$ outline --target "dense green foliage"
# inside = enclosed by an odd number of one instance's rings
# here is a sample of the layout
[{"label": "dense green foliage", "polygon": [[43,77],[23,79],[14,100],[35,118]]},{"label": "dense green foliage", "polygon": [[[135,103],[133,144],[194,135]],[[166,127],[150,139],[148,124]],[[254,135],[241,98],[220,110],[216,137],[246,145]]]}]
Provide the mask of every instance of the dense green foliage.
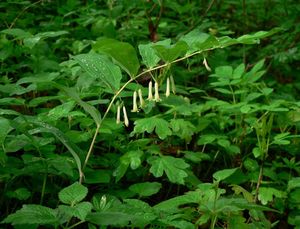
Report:
[{"label": "dense green foliage", "polygon": [[104,228],[108,227],[167,228],[277,228],[300,227],[300,148],[298,130],[300,123],[299,81],[300,39],[300,4],[291,0],[181,1],[168,0],[46,1],[7,1],[0,2],[0,154],[0,197],[1,227],[28,228]]}]

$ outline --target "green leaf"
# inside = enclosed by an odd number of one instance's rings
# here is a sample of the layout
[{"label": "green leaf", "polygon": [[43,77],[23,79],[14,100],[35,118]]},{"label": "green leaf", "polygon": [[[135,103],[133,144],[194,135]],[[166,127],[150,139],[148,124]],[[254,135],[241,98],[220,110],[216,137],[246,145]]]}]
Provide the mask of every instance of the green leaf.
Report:
[{"label": "green leaf", "polygon": [[126,152],[120,159],[120,163],[116,170],[114,171],[114,175],[116,178],[116,182],[118,182],[125,174],[130,164],[131,169],[135,170],[141,166],[141,158],[143,155],[144,154],[143,151],[139,150],[134,150],[132,151]]},{"label": "green leaf", "polygon": [[97,225],[101,225],[106,226],[104,225],[119,226],[127,226],[132,218],[132,215],[127,213],[110,211],[104,211],[106,212],[101,212],[91,213],[87,215],[86,220]]},{"label": "green leaf", "polygon": [[158,137],[163,140],[164,139],[168,136],[172,135],[172,132],[169,127],[169,123],[165,120],[161,118],[153,117],[148,118],[139,119],[133,123],[135,125],[133,133],[144,133],[145,131],[149,133],[152,133],[155,129],[155,133],[159,136]]},{"label": "green leaf", "polygon": [[84,186],[77,182],[76,182],[71,185],[63,189],[59,192],[59,200],[64,203],[73,206],[84,199],[86,196],[88,192],[88,189]]},{"label": "green leaf", "polygon": [[4,223],[11,223],[12,225],[25,224],[35,224],[39,225],[52,224],[57,224],[58,222],[57,211],[53,209],[46,207],[38,205],[24,205],[21,209],[10,215],[1,222]]},{"label": "green leaf", "polygon": [[89,202],[81,202],[74,206],[59,205],[58,210],[59,210],[61,214],[65,214],[70,219],[73,217],[75,217],[83,221],[84,221],[87,215],[91,212],[92,208],[92,204]]},{"label": "green leaf", "polygon": [[229,177],[234,173],[235,173],[238,168],[234,168],[232,169],[228,169],[220,170],[214,173],[213,175],[214,179],[216,179],[217,182],[221,182],[220,181],[224,180]]},{"label": "green leaf", "polygon": [[24,44],[26,47],[33,48],[38,42],[47,38],[60,36],[70,33],[67,31],[48,31],[46,32],[40,33],[33,35],[35,36],[26,37],[24,40]]},{"label": "green leaf", "polygon": [[151,157],[147,160],[150,165],[151,165],[150,172],[156,177],[161,177],[163,174],[165,172],[169,180],[173,183],[184,184],[184,178],[188,175],[185,170],[185,169],[189,167],[189,163],[188,165],[184,160],[180,158],[176,158],[169,156],[162,156],[158,157]]},{"label": "green leaf", "polygon": [[15,198],[19,200],[24,200],[28,199],[31,195],[31,192],[26,188],[20,188],[16,189],[17,190],[7,192],[6,195],[11,198]]},{"label": "green leaf", "polygon": [[1,31],[1,33],[13,36],[17,38],[17,39],[21,39],[26,38],[32,36],[31,33],[28,32],[18,28],[13,28],[11,29],[6,29]]},{"label": "green leaf", "polygon": [[237,196],[238,194],[242,193],[243,197],[249,202],[253,202],[254,200],[254,199],[253,195],[242,187],[238,185],[232,184],[234,185],[229,185],[233,188],[232,189]]},{"label": "green leaf", "polygon": [[286,145],[290,144],[290,141],[289,140],[285,140],[285,138],[288,138],[290,134],[289,132],[285,133],[278,134],[275,136],[273,141],[272,144],[282,145]]},{"label": "green leaf", "polygon": [[122,76],[121,72],[118,66],[114,65],[106,56],[97,54],[95,53],[92,53],[88,54],[82,54],[75,56],[74,57],[74,58],[80,65],[89,75],[95,79],[99,79],[105,83],[108,88],[115,92],[119,89]]},{"label": "green leaf", "polygon": [[69,113],[72,111],[75,106],[75,102],[74,101],[71,101],[64,103],[55,107],[49,111],[48,116],[50,119],[55,120],[59,120],[59,119],[64,117],[68,117]]},{"label": "green leaf", "polygon": [[157,44],[152,47],[156,50],[157,55],[163,60],[168,63],[172,62],[172,61],[186,53],[188,46],[185,41],[178,41],[176,44],[172,45],[167,45]]},{"label": "green leaf", "polygon": [[272,201],[273,201],[273,196],[280,198],[284,198],[286,195],[286,193],[277,189],[269,187],[260,187],[259,190],[258,198],[264,206],[265,205],[269,202]]},{"label": "green leaf", "polygon": [[192,136],[196,130],[196,127],[190,122],[183,119],[172,119],[170,122],[170,126],[172,129],[174,134],[178,135],[181,138],[187,141],[188,143],[192,138]]},{"label": "green leaf", "polygon": [[100,169],[94,170],[87,170],[86,168],[85,174],[84,172],[85,178],[84,183],[91,184],[109,183],[110,181],[111,175],[109,171],[102,169],[104,170],[98,170]]},{"label": "green leaf", "polygon": [[198,190],[194,191],[190,191],[184,194],[185,195],[177,196],[175,197],[161,202],[154,206],[152,207],[155,209],[161,211],[170,212],[170,213],[178,211],[178,208],[183,205],[195,203],[198,204],[201,202],[202,198],[202,191]]},{"label": "green leaf", "polygon": [[151,43],[147,43],[149,44],[142,44],[138,46],[141,57],[142,55],[143,62],[148,68],[152,68],[156,66],[160,60],[160,57],[157,56],[155,50],[152,48],[153,44]]},{"label": "green leaf", "polygon": [[67,95],[68,96],[77,102],[86,112],[90,114],[94,121],[95,121],[96,125],[100,125],[101,121],[101,115],[99,111],[93,106],[82,100],[81,99],[78,94],[75,90],[74,88],[68,88],[61,85],[55,84],[55,86],[61,90],[63,90]]},{"label": "green leaf", "polygon": [[263,155],[263,153],[259,147],[254,147],[256,148],[253,148],[252,152],[255,158],[257,158]]},{"label": "green leaf", "polygon": [[132,77],[136,76],[140,67],[138,58],[135,50],[129,43],[123,42],[118,41],[113,39],[109,39],[105,38],[107,39],[102,39],[97,41],[93,46],[93,50],[97,52],[101,52],[107,54],[112,57],[115,62],[125,71]]},{"label": "green leaf", "polygon": [[145,197],[153,195],[157,193],[161,189],[162,185],[160,183],[156,182],[145,182],[143,183],[137,183],[129,187],[129,190],[139,195],[139,197]]},{"label": "green leaf", "polygon": [[233,79],[238,79],[242,78],[242,76],[245,70],[245,64],[244,63],[240,64],[237,68],[234,69],[233,74]]},{"label": "green leaf", "polygon": [[288,183],[288,188],[289,190],[293,189],[298,188],[300,187],[300,177],[295,177],[291,179]]},{"label": "green leaf", "polygon": [[0,148],[3,148],[4,147],[3,143],[4,144],[5,139],[9,132],[13,129],[10,124],[10,121],[7,119],[0,117],[0,131],[1,129],[0,134]]},{"label": "green leaf", "polygon": [[37,120],[33,118],[29,118],[27,117],[25,118],[30,119],[30,122],[40,127],[33,130],[36,132],[42,132],[51,133],[61,141],[61,143],[65,145],[65,146],[69,151],[72,155],[76,163],[78,170],[80,176],[82,174],[81,167],[81,161],[78,155],[82,155],[83,154],[80,148],[69,139],[65,134],[55,127],[52,126],[48,124]]}]

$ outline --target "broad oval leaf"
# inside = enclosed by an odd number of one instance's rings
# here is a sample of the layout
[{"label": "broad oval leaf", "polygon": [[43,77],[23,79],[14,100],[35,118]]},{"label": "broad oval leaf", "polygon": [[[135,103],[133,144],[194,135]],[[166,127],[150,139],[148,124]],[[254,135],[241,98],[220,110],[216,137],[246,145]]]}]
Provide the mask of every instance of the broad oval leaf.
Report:
[{"label": "broad oval leaf", "polygon": [[82,54],[75,56],[74,57],[74,58],[85,71],[93,78],[102,80],[106,85],[109,88],[114,92],[120,87],[120,83],[122,76],[121,72],[119,67],[113,64],[106,56],[94,53],[89,53],[91,54]]},{"label": "broad oval leaf", "polygon": [[154,45],[153,47],[156,51],[157,55],[163,60],[168,63],[172,62],[172,61],[186,53],[188,49],[188,45],[183,41],[178,41],[176,44],[172,45],[160,45],[162,44]]},{"label": "broad oval leaf", "polygon": [[140,66],[135,49],[128,43],[124,42],[122,42],[112,39],[107,39],[109,38],[105,39],[102,39],[97,41],[93,46],[93,50],[97,52],[101,52],[107,54],[112,57],[117,64],[132,77],[136,76]]},{"label": "broad oval leaf", "polygon": [[129,190],[137,194],[141,197],[145,197],[153,195],[157,193],[161,189],[162,185],[160,183],[156,182],[146,182],[142,183],[138,183],[134,184],[129,187]]}]

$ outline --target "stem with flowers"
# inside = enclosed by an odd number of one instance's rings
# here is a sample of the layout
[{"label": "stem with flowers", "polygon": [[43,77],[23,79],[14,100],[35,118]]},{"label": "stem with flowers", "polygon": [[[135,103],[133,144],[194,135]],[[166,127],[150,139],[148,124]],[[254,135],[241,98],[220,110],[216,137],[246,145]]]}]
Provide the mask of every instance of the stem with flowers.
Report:
[{"label": "stem with flowers", "polygon": [[[84,163],[82,167],[82,172],[80,175],[79,183],[80,182],[81,184],[84,178],[84,174],[83,172],[88,162],[95,144],[96,138],[100,130],[102,124],[109,112],[112,106],[117,98],[120,94],[128,85],[142,76],[146,74],[169,66],[172,64],[182,61],[191,57],[202,53],[208,51],[215,49],[216,48],[209,48],[209,49],[197,51],[190,54],[184,56],[173,61],[148,69],[127,81],[115,94],[112,98],[99,124],[97,124],[95,132],[85,159]],[[156,81],[155,83],[155,87],[158,87],[158,83]],[[174,85],[173,79],[171,76],[171,83],[173,83]],[[124,106],[123,108],[123,113],[124,111]]]}]

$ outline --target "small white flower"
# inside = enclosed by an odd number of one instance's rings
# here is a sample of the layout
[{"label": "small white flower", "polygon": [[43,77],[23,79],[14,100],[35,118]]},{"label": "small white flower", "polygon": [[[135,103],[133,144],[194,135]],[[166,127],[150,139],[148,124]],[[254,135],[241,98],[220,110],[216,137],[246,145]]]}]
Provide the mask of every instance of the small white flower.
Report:
[{"label": "small white flower", "polygon": [[159,96],[159,91],[158,86],[159,86],[157,82],[155,82],[155,96],[154,100],[157,102],[161,101],[161,100]]},{"label": "small white flower", "polygon": [[131,112],[138,112],[137,99],[137,93],[138,92],[134,91],[133,96],[133,110],[132,108]]},{"label": "small white flower", "polygon": [[170,79],[168,76],[166,84],[166,94],[165,92],[166,97],[169,97],[170,95]]},{"label": "small white flower", "polygon": [[127,115],[126,109],[124,105],[123,107],[123,111],[124,123],[127,128],[129,125],[129,121]]},{"label": "small white flower", "polygon": [[153,100],[152,87],[152,81],[150,81],[148,87],[148,96],[147,100]]},{"label": "small white flower", "polygon": [[206,58],[204,58],[203,63],[205,67],[207,70],[208,71],[209,71],[210,73],[211,69],[208,64]]},{"label": "small white flower", "polygon": [[119,124],[121,122],[120,119],[121,108],[120,105],[118,105],[117,110],[117,116],[116,123]]},{"label": "small white flower", "polygon": [[173,94],[176,94],[176,88],[174,80],[173,75],[170,76],[171,86]]},{"label": "small white flower", "polygon": [[143,98],[142,95],[142,90],[140,89],[139,88],[138,92],[140,104],[140,107],[144,107],[145,103]]}]

